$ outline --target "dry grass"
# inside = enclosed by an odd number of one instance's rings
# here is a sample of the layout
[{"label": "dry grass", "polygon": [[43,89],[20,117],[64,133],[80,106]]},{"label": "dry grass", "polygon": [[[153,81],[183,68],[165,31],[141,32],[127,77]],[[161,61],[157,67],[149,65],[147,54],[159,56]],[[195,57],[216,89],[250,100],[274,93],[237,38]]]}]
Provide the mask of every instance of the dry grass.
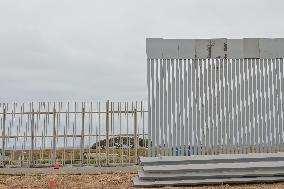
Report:
[{"label": "dry grass", "polygon": [[[136,158],[135,157],[135,151],[133,148],[129,149],[123,149],[109,148],[109,162],[114,164],[127,163],[135,163]],[[72,150],[68,149],[64,151],[63,149],[57,149],[56,152],[57,157],[55,157],[63,162],[61,163],[70,164],[80,164],[80,149],[76,149]],[[106,149],[95,150],[97,149],[85,149],[84,151],[93,155],[89,159],[86,156],[84,162],[86,164],[92,164],[97,165],[106,163]],[[25,166],[29,161],[29,156],[31,152],[28,150],[22,151],[17,150],[13,151],[6,151],[7,157],[10,160],[5,163],[11,165],[19,165],[20,163],[18,156],[23,153],[25,157],[24,164]],[[32,154],[33,158],[36,162],[36,164],[44,164],[48,165],[51,160],[51,149],[47,149],[43,150],[34,150]],[[142,147],[137,150],[137,156],[146,156],[147,149]],[[65,162],[62,160],[64,156]]]},{"label": "dry grass", "polygon": [[[49,182],[51,178],[55,178],[56,188],[69,188],[67,189],[76,188],[118,188],[133,189],[132,178],[136,174],[124,173],[114,173],[112,174],[108,174],[86,175],[52,175],[54,176],[46,175],[20,176],[2,175],[0,177],[0,188],[49,188]],[[169,189],[185,188],[204,189],[224,189],[222,188],[231,189],[270,189],[274,188],[276,189],[280,189],[284,188],[284,183],[275,183],[271,184],[262,184],[240,185],[236,185],[228,186],[230,185],[216,186],[212,186],[190,187],[162,187]]]}]

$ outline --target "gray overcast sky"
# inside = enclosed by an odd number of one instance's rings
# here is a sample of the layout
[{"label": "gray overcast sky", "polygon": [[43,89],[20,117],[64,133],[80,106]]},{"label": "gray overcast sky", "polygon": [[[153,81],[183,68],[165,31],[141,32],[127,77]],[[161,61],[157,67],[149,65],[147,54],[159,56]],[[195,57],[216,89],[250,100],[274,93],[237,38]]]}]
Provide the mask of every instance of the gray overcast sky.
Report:
[{"label": "gray overcast sky", "polygon": [[20,102],[37,101],[96,101],[108,99],[118,101],[147,100],[145,37],[182,38],[216,38],[223,37],[232,38],[255,37],[284,37],[284,27],[283,23],[284,13],[283,8],[284,2],[280,0],[150,0],[107,0],[95,1],[79,0],[75,1],[69,0],[21,0],[17,1],[11,0],[0,0],[0,102],[16,101]]}]

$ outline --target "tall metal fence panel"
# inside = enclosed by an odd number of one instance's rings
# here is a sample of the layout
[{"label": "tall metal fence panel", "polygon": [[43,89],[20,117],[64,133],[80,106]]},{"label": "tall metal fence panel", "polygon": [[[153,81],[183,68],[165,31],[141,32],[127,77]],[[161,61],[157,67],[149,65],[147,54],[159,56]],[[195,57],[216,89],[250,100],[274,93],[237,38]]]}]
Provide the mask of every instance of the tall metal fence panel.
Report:
[{"label": "tall metal fence panel", "polygon": [[284,150],[283,145],[284,106],[283,102],[284,88],[284,71],[283,67],[284,39],[245,39],[235,40],[223,39],[201,40],[147,39],[147,65],[148,97],[149,117],[148,122],[149,138],[152,142],[149,152],[150,156],[166,155],[173,156],[208,154],[261,152],[275,152]]},{"label": "tall metal fence panel", "polygon": [[57,160],[64,166],[69,165],[93,165],[97,166],[112,165],[122,165],[133,164],[137,162],[137,156],[147,156],[148,137],[147,132],[147,116],[145,106],[142,102],[112,102],[108,101],[104,103],[99,102],[81,103],[60,102],[54,103],[49,102],[29,103],[4,103],[0,104],[1,135],[0,137],[2,142],[1,149],[1,166],[28,167],[50,166],[54,165]]}]

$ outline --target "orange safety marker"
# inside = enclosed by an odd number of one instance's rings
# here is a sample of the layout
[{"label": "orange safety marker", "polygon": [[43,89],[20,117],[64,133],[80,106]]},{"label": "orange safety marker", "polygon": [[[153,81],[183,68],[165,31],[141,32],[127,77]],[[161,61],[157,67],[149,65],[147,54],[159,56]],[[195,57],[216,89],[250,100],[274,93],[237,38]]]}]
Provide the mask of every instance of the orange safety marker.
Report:
[{"label": "orange safety marker", "polygon": [[54,166],[54,169],[59,169],[60,165],[59,161],[57,159],[56,162]]},{"label": "orange safety marker", "polygon": [[53,177],[53,174],[54,173],[50,172],[50,178],[49,185],[50,183],[50,188],[54,188],[55,186],[55,181]]},{"label": "orange safety marker", "polygon": [[52,177],[50,180],[50,188],[54,188],[55,186],[55,181]]}]

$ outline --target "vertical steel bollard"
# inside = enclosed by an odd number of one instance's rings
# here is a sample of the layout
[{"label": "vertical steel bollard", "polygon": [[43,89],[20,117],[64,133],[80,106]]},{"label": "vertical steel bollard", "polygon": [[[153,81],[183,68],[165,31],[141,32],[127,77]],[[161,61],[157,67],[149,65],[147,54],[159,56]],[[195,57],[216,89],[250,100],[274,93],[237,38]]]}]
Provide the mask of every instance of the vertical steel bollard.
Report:
[{"label": "vertical steel bollard", "polygon": [[52,164],[53,166],[56,162],[56,110],[54,106],[53,111],[53,144],[52,149],[53,147],[52,152]]},{"label": "vertical steel bollard", "polygon": [[136,165],[138,161],[137,160],[138,151],[138,147],[137,143],[138,145],[137,139],[138,141],[137,136],[137,109],[134,109],[134,145],[135,157],[134,162]]},{"label": "vertical steel bollard", "polygon": [[30,167],[34,167],[34,159],[33,155],[34,149],[34,122],[35,124],[34,117],[34,109],[32,109],[32,113],[31,124],[31,150],[30,163]]},{"label": "vertical steel bollard", "polygon": [[82,107],[82,124],[81,135],[80,150],[80,165],[83,166],[84,156],[83,151],[84,153],[84,127],[85,111],[85,107]]},{"label": "vertical steel bollard", "polygon": [[109,165],[109,100],[107,100],[106,105],[106,165]]},{"label": "vertical steel bollard", "polygon": [[2,136],[2,166],[5,167],[5,127],[6,113],[6,109],[4,106],[3,111],[3,121]]}]

